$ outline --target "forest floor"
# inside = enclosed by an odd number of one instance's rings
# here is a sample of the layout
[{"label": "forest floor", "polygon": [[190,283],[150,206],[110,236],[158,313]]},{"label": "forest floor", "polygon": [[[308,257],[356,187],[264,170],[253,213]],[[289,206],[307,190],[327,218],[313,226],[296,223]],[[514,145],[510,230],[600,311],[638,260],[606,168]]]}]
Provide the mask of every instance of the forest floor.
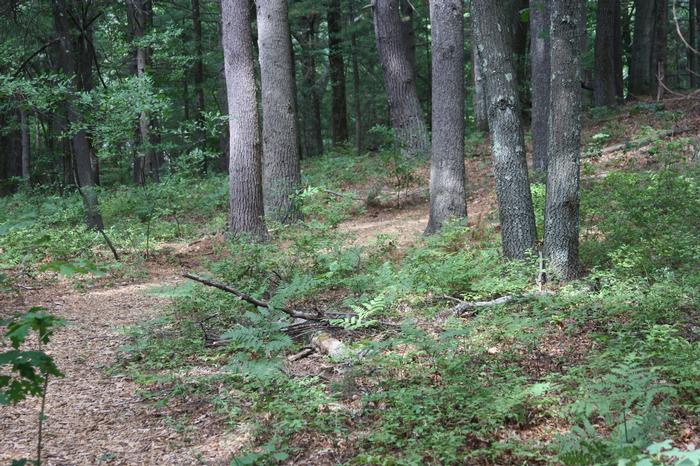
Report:
[{"label": "forest floor", "polygon": [[[250,441],[245,425],[230,430],[224,419],[199,398],[174,398],[163,404],[154,402],[142,385],[121,373],[117,365],[121,357],[120,348],[130,343],[131,339],[126,329],[157,319],[173,299],[149,292],[155,288],[174,287],[184,282],[181,273],[200,267],[203,257],[216,258],[216,243],[223,242],[223,236],[211,236],[196,241],[162,246],[135,278],[82,281],[53,277],[45,281],[27,278],[19,280],[20,292],[0,297],[0,308],[15,309],[42,306],[49,308],[67,321],[65,327],[57,331],[47,349],[66,377],[51,380],[48,387],[43,456],[47,465],[92,464],[228,464],[232,455],[242,449]],[[420,237],[427,222],[427,203],[422,200],[402,208],[370,209],[358,216],[340,224],[339,230],[349,234],[353,243],[368,244],[379,235],[391,235],[400,250],[406,249]],[[38,401],[33,399],[11,407],[3,407],[0,419],[0,462],[7,463],[12,459],[32,456],[35,450]],[[495,221],[495,198],[489,164],[480,159],[469,159],[467,163],[471,189],[469,204],[470,223],[478,224],[488,219]],[[595,169],[582,177],[600,177],[633,161],[645,163],[645,156],[633,151],[617,152],[594,160]],[[625,138],[637,122],[626,125],[610,143]],[[589,125],[588,134],[601,130],[595,125]],[[682,123],[698,126],[696,118]]]}]

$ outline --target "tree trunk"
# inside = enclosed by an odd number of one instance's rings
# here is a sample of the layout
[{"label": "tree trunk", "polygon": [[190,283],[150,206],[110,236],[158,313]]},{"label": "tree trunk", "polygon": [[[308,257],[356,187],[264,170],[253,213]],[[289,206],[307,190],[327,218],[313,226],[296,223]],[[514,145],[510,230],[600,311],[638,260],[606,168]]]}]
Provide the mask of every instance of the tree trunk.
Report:
[{"label": "tree trunk", "polygon": [[[205,109],[204,88],[203,46],[202,39],[202,28],[200,6],[200,0],[191,0],[194,47],[195,47],[194,74],[195,98],[195,106],[197,129],[195,133],[195,144],[199,147],[204,147],[206,142],[206,132],[204,128],[204,113]],[[206,161],[203,168],[206,172]]]},{"label": "tree trunk", "polygon": [[[694,11],[694,21],[692,27],[695,32],[695,42],[692,43],[693,47],[700,50],[700,0],[690,0],[690,6]],[[694,87],[700,86],[700,57],[695,57],[694,64],[691,75],[695,78],[695,83]]]},{"label": "tree trunk", "polygon": [[581,71],[579,40],[585,29],[577,18],[581,17],[580,12],[585,6],[585,0],[561,0],[552,3],[551,22],[551,67],[558,72],[551,77],[549,159],[545,214],[544,252],[551,268],[558,276],[564,279],[576,278],[580,272],[578,252],[579,240],[579,171],[581,120]]},{"label": "tree trunk", "polygon": [[656,80],[657,64],[655,60],[656,26],[657,4],[659,0],[635,0],[635,13],[634,34],[629,74],[629,92],[634,95],[651,95],[656,88],[655,84]]},{"label": "tree trunk", "polygon": [[620,0],[598,0],[596,19],[595,58],[594,101],[594,105],[599,107],[606,106],[614,106],[616,102],[615,47],[615,28],[616,24],[615,15],[615,3]]},{"label": "tree trunk", "polygon": [[274,221],[288,223],[300,219],[300,213],[293,199],[301,183],[299,161],[294,79],[287,5],[287,0],[257,0],[257,16],[259,55],[261,76],[263,122],[263,177],[265,208],[266,215]]},{"label": "tree trunk", "polygon": [[[70,9],[66,0],[52,0],[52,8],[56,32],[59,40],[58,47],[58,61],[65,75],[69,77],[69,90],[73,92],[82,92],[91,90],[91,81],[90,76],[92,60],[92,55],[87,53],[85,41],[91,32],[89,27],[82,31],[71,35],[70,18],[87,18],[89,15],[80,15]],[[103,229],[103,223],[99,208],[95,187],[97,183],[97,172],[87,132],[82,129],[74,132],[71,138],[71,150],[73,157],[74,177],[83,199],[86,216],[86,222],[89,227],[99,230]],[[73,97],[69,95],[66,102],[67,120],[71,126],[80,127],[81,119],[74,108]],[[76,25],[76,29],[83,29],[84,24]]]},{"label": "tree trunk", "polygon": [[652,84],[651,88],[652,94],[656,96],[657,100],[661,98],[663,94],[663,88],[658,84],[661,79],[665,84],[665,71],[667,59],[667,38],[668,6],[667,0],[656,0],[656,8],[654,16],[655,20],[654,29],[654,43],[652,49],[651,61],[652,77]]},{"label": "tree trunk", "polygon": [[614,20],[613,29],[613,66],[615,78],[615,92],[617,103],[620,104],[624,102],[624,86],[623,75],[624,63],[623,58],[624,54],[623,37],[623,23],[621,7],[621,0],[614,0],[613,11]]},{"label": "tree trunk", "polygon": [[430,147],[427,130],[416,88],[415,71],[411,64],[411,56],[410,43],[406,42],[406,26],[401,19],[399,9],[399,0],[376,0],[373,7],[374,25],[378,51],[387,93],[391,123],[404,155],[408,160],[420,156],[430,156]]},{"label": "tree trunk", "polygon": [[359,70],[359,63],[358,56],[359,52],[357,44],[357,34],[353,24],[355,12],[353,4],[354,0],[349,0],[349,21],[351,29],[351,59],[353,79],[353,101],[355,144],[357,153],[360,154],[364,148],[363,115],[361,104],[361,88]]},{"label": "tree trunk", "polygon": [[475,125],[478,130],[485,132],[489,129],[488,124],[486,94],[483,77],[481,71],[480,61],[478,57],[476,43],[477,43],[475,35],[473,35],[472,57],[474,86],[473,102],[475,119]]},{"label": "tree trunk", "polygon": [[531,46],[531,81],[532,85],[531,98],[532,102],[531,111],[531,124],[533,151],[532,157],[533,161],[533,169],[538,178],[544,178],[547,170],[549,127],[549,112],[550,60],[550,0],[531,0],[529,13]]},{"label": "tree trunk", "polygon": [[329,59],[330,77],[332,92],[332,104],[331,108],[332,118],[332,141],[334,146],[340,144],[345,143],[348,139],[347,108],[345,85],[346,87],[345,72],[345,67],[342,48],[342,14],[340,0],[331,0],[328,9],[327,15],[329,51]]},{"label": "tree trunk", "polygon": [[[510,19],[511,17],[513,35],[512,37],[513,51],[517,76],[518,89],[524,94],[526,91],[519,86],[528,81],[527,70],[526,64],[527,64],[528,26],[529,21],[524,23],[521,12],[528,9],[529,4],[528,0],[509,0],[511,4]],[[521,95],[521,103],[526,101],[527,96]]]},{"label": "tree trunk", "polygon": [[222,37],[229,113],[230,145],[229,182],[230,206],[229,232],[235,236],[247,235],[256,240],[264,240],[267,236],[264,217],[261,156],[262,156],[253,52],[250,10],[249,0],[222,0]]},{"label": "tree trunk", "polygon": [[465,189],[464,143],[464,33],[462,0],[432,0],[430,4],[432,49],[432,128],[432,143],[433,153],[431,161],[430,186],[430,212],[426,235],[439,231],[444,222],[452,218],[463,218],[467,216]]},{"label": "tree trunk", "polygon": [[26,110],[20,108],[19,114],[20,116],[21,149],[21,177],[28,182],[30,178],[30,149],[31,145],[30,140],[30,133]]},{"label": "tree trunk", "polygon": [[496,189],[500,217],[503,248],[505,256],[511,258],[523,258],[528,250],[534,247],[536,239],[535,220],[529,183],[518,91],[516,84],[516,73],[512,55],[512,22],[508,15],[509,7],[508,3],[494,2],[490,0],[472,0],[472,17],[477,41],[478,56],[485,82]]},{"label": "tree trunk", "polygon": [[302,18],[304,31],[299,37],[302,51],[301,63],[302,67],[302,85],[301,93],[304,111],[302,113],[305,117],[302,122],[304,137],[304,157],[310,157],[320,155],[323,151],[323,144],[321,124],[321,97],[320,92],[321,86],[316,68],[315,54],[318,46],[317,41],[317,30],[320,19],[318,13],[312,12]]}]

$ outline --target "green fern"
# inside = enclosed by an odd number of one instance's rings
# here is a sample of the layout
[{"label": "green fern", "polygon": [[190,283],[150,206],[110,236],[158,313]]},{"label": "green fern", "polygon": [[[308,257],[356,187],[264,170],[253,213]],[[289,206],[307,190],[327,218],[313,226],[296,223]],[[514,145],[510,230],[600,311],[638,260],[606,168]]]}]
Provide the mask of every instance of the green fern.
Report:
[{"label": "green fern", "polygon": [[377,320],[371,318],[384,311],[387,305],[387,301],[385,295],[378,295],[368,302],[357,305],[352,305],[351,308],[356,315],[339,319],[334,319],[330,320],[331,324],[350,330],[356,330],[371,327],[377,324]]}]

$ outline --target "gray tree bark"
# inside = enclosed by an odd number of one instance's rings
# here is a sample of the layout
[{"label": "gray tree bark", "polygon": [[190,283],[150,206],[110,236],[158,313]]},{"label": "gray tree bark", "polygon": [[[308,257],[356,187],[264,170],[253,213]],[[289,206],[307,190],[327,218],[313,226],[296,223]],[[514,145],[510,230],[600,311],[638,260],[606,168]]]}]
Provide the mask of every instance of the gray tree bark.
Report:
[{"label": "gray tree bark", "polygon": [[[91,74],[92,55],[86,52],[85,35],[91,36],[91,31],[89,26],[86,31],[71,33],[71,17],[76,18],[92,16],[94,12],[87,11],[83,16],[79,14],[70,7],[74,6],[65,0],[52,0],[52,9],[55,29],[59,40],[58,49],[58,61],[63,72],[69,79],[69,90],[73,92],[80,91],[88,91],[92,89]],[[99,230],[103,229],[103,222],[99,209],[97,194],[95,190],[97,183],[97,168],[93,161],[93,156],[88,135],[84,129],[73,130],[70,144],[73,155],[74,178],[82,196],[86,215],[86,222],[89,227]],[[66,101],[66,112],[69,125],[75,127],[80,127],[81,119],[73,104],[73,97],[69,96]],[[82,25],[75,25],[76,29],[82,28]]]},{"label": "gray tree bark", "polygon": [[229,180],[230,208],[229,231],[236,236],[247,235],[255,240],[264,240],[267,236],[264,218],[261,159],[262,155],[252,41],[250,6],[249,0],[222,0],[222,36],[229,114],[230,147]]},{"label": "gray tree bark", "polygon": [[629,90],[632,95],[651,95],[655,92],[658,67],[657,38],[659,16],[665,16],[665,3],[661,0],[635,0],[635,10],[634,33],[629,73]]},{"label": "gray tree bark", "polygon": [[378,51],[388,98],[391,123],[397,138],[402,148],[402,152],[407,159],[411,159],[421,156],[430,156],[430,146],[426,127],[416,89],[415,74],[411,60],[412,53],[411,46],[406,40],[407,33],[399,12],[400,0],[375,0],[373,8],[374,25]]},{"label": "gray tree bark", "polygon": [[486,100],[486,93],[481,68],[480,62],[477,51],[477,39],[474,33],[472,33],[472,61],[474,86],[473,103],[475,119],[475,125],[477,129],[484,132],[489,131]]},{"label": "gray tree bark", "polygon": [[560,0],[552,3],[551,20],[551,65],[554,72],[551,78],[549,159],[545,213],[544,252],[551,268],[556,275],[564,279],[576,278],[580,272],[578,251],[579,243],[579,170],[581,126],[581,92],[580,35],[585,32],[585,27],[580,23],[581,9],[585,8],[585,0]]},{"label": "gray tree bark", "polygon": [[518,90],[516,84],[516,70],[513,62],[512,45],[512,22],[508,15],[509,7],[508,2],[494,2],[490,0],[472,0],[472,16],[476,36],[478,40],[476,46],[485,82],[496,189],[501,226],[502,243],[505,256],[511,258],[523,258],[528,250],[535,246],[536,236],[535,220],[529,183]]},{"label": "gray tree bark", "polygon": [[430,186],[430,211],[429,220],[425,233],[430,234],[439,230],[444,222],[452,218],[463,218],[467,216],[465,187],[464,144],[464,45],[463,4],[462,0],[432,0],[430,4],[432,51],[432,145],[433,153],[431,161]]},{"label": "gray tree bark", "polygon": [[533,171],[541,178],[546,176],[548,155],[549,118],[550,66],[550,4],[552,0],[531,0],[529,14],[531,42],[531,75],[532,91],[531,125],[533,149]]},{"label": "gray tree bark", "polygon": [[257,18],[259,53],[261,76],[263,121],[263,178],[265,213],[271,220],[287,223],[300,219],[300,213],[294,201],[294,197],[300,186],[301,179],[299,161],[294,79],[287,5],[287,0],[257,0]]},{"label": "gray tree bark", "polygon": [[615,19],[615,4],[620,0],[598,0],[596,19],[595,58],[594,101],[594,106],[615,106],[616,101],[615,48],[615,27],[618,23]]}]

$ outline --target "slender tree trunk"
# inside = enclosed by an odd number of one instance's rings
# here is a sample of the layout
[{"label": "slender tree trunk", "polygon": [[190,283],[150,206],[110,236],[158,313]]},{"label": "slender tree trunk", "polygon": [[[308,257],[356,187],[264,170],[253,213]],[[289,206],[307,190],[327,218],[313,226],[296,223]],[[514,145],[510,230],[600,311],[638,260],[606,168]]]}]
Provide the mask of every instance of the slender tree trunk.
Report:
[{"label": "slender tree trunk", "polygon": [[488,115],[493,157],[493,165],[496,183],[496,191],[499,208],[503,248],[505,256],[511,258],[523,258],[528,250],[535,246],[536,236],[535,220],[529,183],[522,123],[518,91],[516,83],[516,72],[512,56],[512,21],[508,16],[509,4],[487,0],[472,0],[472,17],[477,39],[476,46],[485,82],[488,107]]},{"label": "slender tree trunk", "polygon": [[579,168],[581,121],[580,50],[578,46],[580,35],[585,32],[585,27],[576,19],[581,17],[580,12],[585,6],[585,0],[560,0],[552,3],[551,22],[551,67],[558,72],[551,77],[549,159],[545,214],[544,252],[550,266],[560,278],[569,279],[577,277],[580,272],[578,251],[579,243]]},{"label": "slender tree trunk", "polygon": [[[700,0],[690,0],[690,6],[694,11],[694,21],[692,27],[695,32],[695,41],[692,43],[695,49],[700,49]],[[700,57],[696,57],[694,61],[694,66],[692,69],[694,73],[690,74],[695,77],[695,83],[694,87],[700,86]]]},{"label": "slender tree trunk", "polygon": [[[205,147],[206,137],[206,133],[204,127],[204,113],[205,109],[204,86],[203,46],[202,39],[202,27],[200,7],[200,0],[191,0],[194,47],[195,47],[194,74],[195,98],[195,106],[197,127],[197,131],[195,132],[196,144],[201,147]],[[206,172],[206,161],[204,168]]]},{"label": "slender tree trunk", "polygon": [[19,114],[20,118],[21,146],[21,177],[28,182],[30,178],[30,149],[31,145],[30,140],[30,131],[27,119],[27,113],[25,109],[20,108]]},{"label": "slender tree trunk", "polygon": [[531,44],[531,52],[532,111],[531,122],[533,149],[533,169],[538,178],[544,178],[547,170],[549,127],[549,109],[550,65],[550,41],[549,37],[550,25],[550,4],[552,0],[531,0],[529,13]]},{"label": "slender tree trunk", "polygon": [[667,40],[668,4],[667,0],[656,0],[655,20],[654,29],[654,42],[652,47],[651,64],[652,75],[651,80],[651,87],[652,95],[656,96],[657,100],[661,98],[663,94],[663,88],[658,84],[661,79],[665,84],[665,72],[667,60]]},{"label": "slender tree trunk", "polygon": [[464,142],[464,33],[462,0],[432,0],[430,4],[432,48],[432,83],[433,87],[432,138],[433,155],[431,161],[430,186],[430,211],[429,220],[425,233],[430,234],[439,230],[446,221],[452,218],[465,218],[467,214],[465,187]]},{"label": "slender tree trunk", "polygon": [[624,88],[623,73],[624,63],[623,58],[624,54],[623,37],[623,21],[621,9],[621,0],[614,0],[613,11],[614,20],[613,29],[613,64],[615,80],[615,92],[617,103],[620,104],[624,102]]},{"label": "slender tree trunk", "polygon": [[[528,82],[527,69],[527,58],[528,34],[529,24],[523,20],[521,12],[528,9],[529,4],[529,0],[509,0],[511,5],[510,17],[512,22],[512,29],[513,33],[512,40],[518,87],[522,94],[526,93],[525,89],[521,89],[520,84]],[[526,95],[521,95],[521,103],[526,101]]]},{"label": "slender tree trunk", "polygon": [[387,91],[391,123],[406,158],[411,159],[420,156],[430,156],[430,147],[427,130],[416,88],[415,71],[412,65],[410,43],[406,42],[406,26],[400,17],[399,0],[376,0],[373,7],[374,25],[378,51],[384,77],[385,87]]},{"label": "slender tree trunk", "polygon": [[[70,12],[65,0],[52,0],[53,13],[56,32],[59,39],[58,50],[59,62],[64,74],[70,78],[69,90],[73,92],[78,91],[89,91],[91,87],[89,74],[93,57],[86,53],[84,42],[89,31],[84,31],[77,35],[79,39],[73,40],[70,26],[71,22],[70,17],[79,18],[74,12]],[[87,132],[82,129],[74,132],[71,138],[71,149],[74,168],[74,178],[83,198],[86,215],[86,222],[89,227],[99,230],[103,229],[103,223],[99,208],[95,187],[97,183],[97,173]],[[66,103],[66,111],[69,124],[76,127],[80,127],[81,119],[74,107],[73,96],[68,96]],[[82,28],[81,24],[75,28]]]},{"label": "slender tree trunk", "polygon": [[478,130],[485,132],[489,130],[488,123],[486,94],[483,77],[481,71],[480,61],[478,57],[476,44],[477,40],[475,34],[472,34],[473,38],[472,55],[473,76],[474,84],[473,105],[474,109],[475,125]]},{"label": "slender tree trunk", "polygon": [[261,156],[262,156],[253,52],[250,10],[249,0],[222,0],[222,39],[224,51],[224,62],[229,110],[230,147],[229,182],[230,204],[229,230],[233,236],[247,235],[256,240],[264,240],[267,236],[264,218]]},{"label": "slender tree trunk", "polygon": [[598,0],[596,19],[595,58],[594,101],[594,106],[614,106],[616,103],[616,89],[615,58],[614,54],[615,50],[615,28],[616,24],[615,15],[615,6],[616,0]]},{"label": "slender tree trunk", "polygon": [[361,90],[359,64],[358,56],[359,52],[357,44],[357,34],[353,24],[355,13],[353,0],[349,0],[349,23],[351,30],[351,60],[353,80],[353,101],[355,144],[356,150],[359,155],[364,149],[363,116],[361,103]]},{"label": "slender tree trunk", "polygon": [[298,190],[301,182],[299,162],[294,80],[287,6],[287,0],[257,0],[257,16],[259,55],[261,75],[263,121],[263,176],[265,212],[270,219],[284,223],[288,223],[300,219],[300,213],[294,201],[294,197]]},{"label": "slender tree trunk", "polygon": [[332,92],[332,104],[331,108],[332,118],[332,139],[333,145],[345,143],[348,139],[348,132],[347,113],[345,67],[342,46],[342,13],[340,0],[331,0],[328,7],[327,18],[329,40],[329,59],[330,77]]},{"label": "slender tree trunk", "polygon": [[302,84],[301,94],[304,110],[303,114],[304,152],[304,157],[312,157],[323,153],[323,142],[321,124],[321,83],[317,72],[315,55],[318,47],[317,40],[317,30],[320,19],[318,13],[312,12],[302,18],[304,31],[299,35],[302,52],[301,60],[302,68]]}]

